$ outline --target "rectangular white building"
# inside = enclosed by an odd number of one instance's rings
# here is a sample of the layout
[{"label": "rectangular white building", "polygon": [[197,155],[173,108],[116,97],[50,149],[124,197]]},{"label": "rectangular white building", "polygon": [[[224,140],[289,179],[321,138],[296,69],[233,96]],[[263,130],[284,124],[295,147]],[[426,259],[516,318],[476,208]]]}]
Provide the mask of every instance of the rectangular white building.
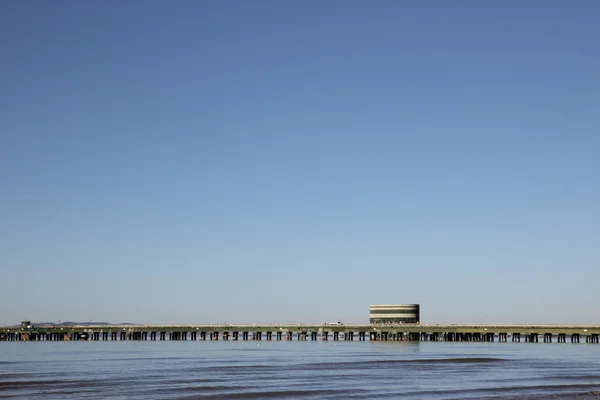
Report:
[{"label": "rectangular white building", "polygon": [[396,324],[409,323],[411,324],[420,323],[420,304],[388,304],[386,305],[370,305],[370,312],[369,314],[370,324]]}]

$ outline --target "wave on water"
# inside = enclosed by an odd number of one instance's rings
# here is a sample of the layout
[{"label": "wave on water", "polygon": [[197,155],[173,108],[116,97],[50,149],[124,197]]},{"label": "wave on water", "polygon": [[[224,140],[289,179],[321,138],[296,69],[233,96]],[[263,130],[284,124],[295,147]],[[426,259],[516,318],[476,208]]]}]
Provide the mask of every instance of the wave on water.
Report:
[{"label": "wave on water", "polygon": [[[574,399],[579,400],[596,400],[600,399],[600,390],[592,390],[594,391],[589,391],[565,393],[552,393],[530,394],[516,394],[496,396],[477,397],[477,400],[521,400],[525,399],[530,400],[570,400]],[[447,400],[464,400],[464,397],[458,397]]]},{"label": "wave on water", "polygon": [[316,366],[324,368],[363,367],[387,366],[419,364],[476,364],[495,363],[509,361],[503,358],[485,357],[466,357],[462,358],[458,358],[442,358],[420,359],[388,359],[378,360],[333,362],[322,362],[303,364],[298,365],[299,367]]},{"label": "wave on water", "polygon": [[290,389],[288,390],[267,390],[247,392],[224,392],[213,395],[191,395],[179,397],[173,400],[217,399],[237,399],[241,400],[286,398],[304,398],[308,397],[321,398],[326,398],[329,396],[342,396],[345,398],[352,398],[357,392],[356,390],[340,389]]}]

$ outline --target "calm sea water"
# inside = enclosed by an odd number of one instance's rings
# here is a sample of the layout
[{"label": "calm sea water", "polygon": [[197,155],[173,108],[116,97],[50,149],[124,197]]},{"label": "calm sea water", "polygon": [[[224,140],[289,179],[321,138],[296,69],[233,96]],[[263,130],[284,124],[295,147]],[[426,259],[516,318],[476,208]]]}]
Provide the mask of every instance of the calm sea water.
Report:
[{"label": "calm sea water", "polygon": [[453,343],[285,342],[214,342],[189,341],[185,342],[0,342],[0,398],[35,399],[308,399],[578,399],[600,399],[600,345],[572,344]]}]

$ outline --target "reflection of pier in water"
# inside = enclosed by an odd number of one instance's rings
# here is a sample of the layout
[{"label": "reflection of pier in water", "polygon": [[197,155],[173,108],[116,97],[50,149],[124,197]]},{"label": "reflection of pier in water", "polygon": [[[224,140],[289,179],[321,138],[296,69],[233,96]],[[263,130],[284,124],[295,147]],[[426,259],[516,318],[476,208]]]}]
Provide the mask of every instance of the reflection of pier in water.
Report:
[{"label": "reflection of pier in water", "polygon": [[237,340],[246,341],[250,340],[283,341],[297,340],[302,341],[330,340],[337,341],[428,341],[467,342],[497,342],[558,343],[599,343],[600,325],[426,325],[412,324],[390,325],[346,325],[340,324],[270,325],[118,325],[32,326],[28,321],[24,321],[19,327],[0,327],[0,341],[78,341],[82,340],[97,341],[156,341]]}]

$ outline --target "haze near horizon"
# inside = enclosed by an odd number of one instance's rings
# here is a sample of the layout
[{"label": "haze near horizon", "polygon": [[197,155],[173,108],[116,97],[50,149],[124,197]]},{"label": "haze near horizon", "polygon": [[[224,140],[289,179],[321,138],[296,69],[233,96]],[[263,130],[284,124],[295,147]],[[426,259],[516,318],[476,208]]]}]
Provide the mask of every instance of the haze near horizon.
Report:
[{"label": "haze near horizon", "polygon": [[13,324],[25,318],[40,321],[67,320],[148,323],[276,323],[367,322],[369,303],[420,303],[422,323],[599,323],[594,306],[600,299],[596,284],[600,279],[600,52],[598,48],[600,3],[591,1],[455,2],[346,1],[98,2],[8,0],[0,3],[0,257],[1,324]]}]

